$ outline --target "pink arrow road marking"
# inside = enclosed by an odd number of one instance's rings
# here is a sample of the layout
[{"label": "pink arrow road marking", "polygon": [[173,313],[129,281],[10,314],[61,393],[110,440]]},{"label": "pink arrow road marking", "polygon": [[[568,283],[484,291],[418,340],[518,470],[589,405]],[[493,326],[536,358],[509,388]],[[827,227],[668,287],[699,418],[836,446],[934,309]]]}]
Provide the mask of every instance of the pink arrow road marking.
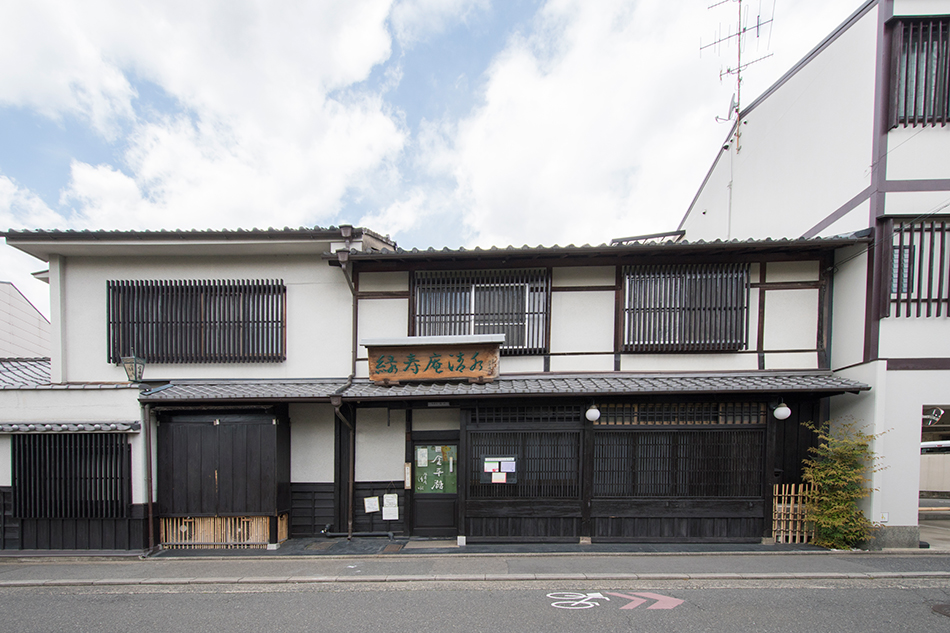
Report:
[{"label": "pink arrow road marking", "polygon": [[645,592],[638,592],[631,595],[609,592],[604,592],[610,595],[621,597],[630,600],[631,602],[621,607],[621,609],[633,609],[639,606],[645,602],[644,598],[656,601],[655,603],[646,608],[651,609],[672,609],[684,602],[683,600],[658,594]]},{"label": "pink arrow road marking", "polygon": [[632,601],[627,604],[621,607],[622,610],[627,609],[634,609],[647,601],[645,599],[634,596],[624,594],[620,593],[609,592],[605,592],[606,594],[626,599]]}]

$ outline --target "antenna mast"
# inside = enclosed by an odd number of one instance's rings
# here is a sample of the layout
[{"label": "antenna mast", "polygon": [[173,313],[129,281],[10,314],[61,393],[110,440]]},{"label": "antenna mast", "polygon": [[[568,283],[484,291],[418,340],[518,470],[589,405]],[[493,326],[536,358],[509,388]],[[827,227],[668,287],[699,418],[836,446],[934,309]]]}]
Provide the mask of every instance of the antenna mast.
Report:
[{"label": "antenna mast", "polygon": [[772,56],[772,52],[751,60],[743,62],[743,45],[746,35],[753,33],[758,40],[764,27],[769,27],[769,43],[774,13],[774,0],[773,0],[772,15],[763,21],[761,13],[761,0],[758,13],[755,18],[755,24],[750,26],[748,18],[748,10],[743,14],[743,0],[719,0],[707,8],[712,9],[734,1],[738,6],[738,19],[735,25],[735,31],[722,35],[722,25],[711,43],[700,46],[700,52],[709,48],[713,48],[719,51],[724,44],[730,44],[735,40],[736,50],[736,64],[733,68],[728,66],[720,71],[720,80],[727,76],[735,76],[736,85],[734,98],[730,104],[729,113],[727,118],[716,117],[717,121],[729,121],[736,117],[734,141],[737,153],[740,149],[739,140],[741,135],[740,128],[739,114],[741,110],[741,95],[742,71],[751,65]]}]

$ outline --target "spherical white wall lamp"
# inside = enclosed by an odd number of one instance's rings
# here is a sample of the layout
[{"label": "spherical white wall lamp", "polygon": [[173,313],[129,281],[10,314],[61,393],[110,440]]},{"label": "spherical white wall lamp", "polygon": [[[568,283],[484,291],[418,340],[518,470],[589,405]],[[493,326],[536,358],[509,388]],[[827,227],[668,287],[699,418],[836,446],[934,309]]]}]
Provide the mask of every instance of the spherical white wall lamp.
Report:
[{"label": "spherical white wall lamp", "polygon": [[585,414],[586,419],[591,422],[596,422],[600,419],[601,413],[599,409],[593,403],[588,409]]},{"label": "spherical white wall lamp", "polygon": [[776,419],[781,420],[785,420],[789,418],[791,414],[791,409],[784,403],[783,399],[779,404],[773,407],[773,414]]}]

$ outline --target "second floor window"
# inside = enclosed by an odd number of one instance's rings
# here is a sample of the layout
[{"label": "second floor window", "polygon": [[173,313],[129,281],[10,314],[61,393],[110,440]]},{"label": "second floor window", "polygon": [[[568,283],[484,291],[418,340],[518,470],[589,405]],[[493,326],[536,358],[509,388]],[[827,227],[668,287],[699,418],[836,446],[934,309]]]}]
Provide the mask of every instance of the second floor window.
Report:
[{"label": "second floor window", "polygon": [[630,266],[624,268],[624,290],[622,352],[692,352],[734,351],[746,348],[748,336],[749,264],[684,264],[680,265],[652,265]]},{"label": "second floor window", "polygon": [[899,317],[933,317],[950,316],[950,217],[933,217],[925,221],[893,219],[890,229],[891,234],[890,297],[887,313]]},{"label": "second floor window", "polygon": [[286,360],[286,287],[281,280],[134,280],[136,281],[107,281],[108,361],[115,363],[132,352],[152,363],[176,363],[281,362]]},{"label": "second floor window", "polygon": [[416,336],[489,334],[505,334],[505,341],[501,348],[503,354],[537,354],[546,352],[547,325],[550,311],[550,283],[547,269],[516,269],[510,270],[460,271],[418,271],[414,277],[413,306],[414,310],[413,327]]},{"label": "second floor window", "polygon": [[939,18],[898,20],[893,26],[892,39],[890,117],[890,126],[946,125],[950,118],[950,18]]}]

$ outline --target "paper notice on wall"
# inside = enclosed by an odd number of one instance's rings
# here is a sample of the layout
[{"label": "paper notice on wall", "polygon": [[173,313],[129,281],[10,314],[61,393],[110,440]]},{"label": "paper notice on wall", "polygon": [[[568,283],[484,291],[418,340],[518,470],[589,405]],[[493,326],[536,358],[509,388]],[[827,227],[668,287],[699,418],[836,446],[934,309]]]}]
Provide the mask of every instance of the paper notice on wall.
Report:
[{"label": "paper notice on wall", "polygon": [[504,461],[500,462],[500,472],[508,473],[512,473],[516,472],[515,461]]},{"label": "paper notice on wall", "polygon": [[416,466],[419,468],[424,468],[428,467],[428,447],[418,447],[416,451]]},{"label": "paper notice on wall", "polygon": [[502,472],[492,472],[492,483],[506,483],[506,473]]},{"label": "paper notice on wall", "polygon": [[382,516],[383,520],[398,520],[399,516],[398,503],[398,495],[394,494],[385,494],[383,497],[383,501]]},{"label": "paper notice on wall", "polygon": [[499,461],[484,461],[484,472],[489,473],[499,472]]},{"label": "paper notice on wall", "polygon": [[371,497],[364,497],[364,508],[366,513],[378,512],[380,509],[379,503],[379,499],[376,495]]}]

